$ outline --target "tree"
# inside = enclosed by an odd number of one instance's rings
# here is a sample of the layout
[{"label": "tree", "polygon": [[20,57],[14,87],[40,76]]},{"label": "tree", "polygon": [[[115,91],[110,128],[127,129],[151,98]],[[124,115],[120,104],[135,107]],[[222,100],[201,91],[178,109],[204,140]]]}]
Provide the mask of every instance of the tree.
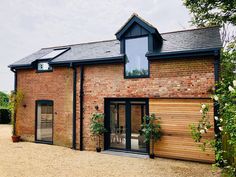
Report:
[{"label": "tree", "polygon": [[193,16],[192,21],[193,24],[199,27],[213,26],[216,25],[222,26],[225,24],[229,23],[233,25],[236,25],[236,0],[184,0],[184,4],[190,11]]},{"label": "tree", "polygon": [[236,0],[182,0],[184,1],[184,5],[189,9],[192,16],[192,20],[191,22],[194,26],[201,27],[218,26],[222,27],[221,34],[222,39],[223,43],[223,46],[226,47],[229,42],[235,41],[235,36],[236,30],[235,32],[236,18]]},{"label": "tree", "polygon": [[3,92],[0,91],[0,108],[7,108],[9,104],[9,96]]}]

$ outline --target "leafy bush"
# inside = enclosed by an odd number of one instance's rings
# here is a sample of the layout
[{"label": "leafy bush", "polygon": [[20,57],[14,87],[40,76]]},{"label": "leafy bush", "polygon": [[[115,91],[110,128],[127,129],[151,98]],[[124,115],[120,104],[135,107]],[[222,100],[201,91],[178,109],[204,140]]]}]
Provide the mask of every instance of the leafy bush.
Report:
[{"label": "leafy bush", "polygon": [[161,117],[156,118],[155,114],[151,114],[151,116],[145,115],[143,119],[144,121],[144,122],[141,126],[142,129],[140,130],[142,131],[145,138],[144,142],[145,141],[147,143],[151,143],[152,147],[152,154],[154,154],[154,143],[161,138],[162,133],[161,132],[160,118]]},{"label": "leafy bush", "polygon": [[18,107],[21,103],[24,97],[23,92],[19,91],[15,92],[16,91],[12,91],[10,95],[10,101],[9,108],[11,112],[11,115],[12,119],[11,117],[13,128],[13,135],[16,135],[15,126],[15,122],[16,114]]},{"label": "leafy bush", "polygon": [[93,136],[98,138],[97,141],[97,147],[101,148],[100,147],[100,141],[101,135],[103,135],[106,131],[106,129],[104,127],[104,114],[99,113],[95,113],[92,115],[90,127],[90,131]]}]

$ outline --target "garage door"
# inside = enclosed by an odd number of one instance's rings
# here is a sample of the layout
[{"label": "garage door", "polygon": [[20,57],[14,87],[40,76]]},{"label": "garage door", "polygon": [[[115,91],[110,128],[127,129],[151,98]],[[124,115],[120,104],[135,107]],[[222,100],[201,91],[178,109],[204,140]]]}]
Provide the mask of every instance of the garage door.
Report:
[{"label": "garage door", "polygon": [[[208,99],[149,99],[149,107],[150,113],[155,113],[156,116],[161,117],[161,126],[163,133],[162,139],[155,144],[155,154],[160,157],[163,157],[179,159],[189,160],[205,162],[214,162],[214,152],[208,148],[204,153],[200,149],[199,144],[195,143],[191,137],[189,126],[189,124],[193,123],[197,123],[201,117],[200,110],[201,104],[205,103],[210,105],[210,109],[209,114],[211,118],[211,124],[213,125],[214,120],[213,115],[213,105],[212,100]],[[210,139],[214,137],[214,128],[212,127],[209,131],[204,138]]]}]

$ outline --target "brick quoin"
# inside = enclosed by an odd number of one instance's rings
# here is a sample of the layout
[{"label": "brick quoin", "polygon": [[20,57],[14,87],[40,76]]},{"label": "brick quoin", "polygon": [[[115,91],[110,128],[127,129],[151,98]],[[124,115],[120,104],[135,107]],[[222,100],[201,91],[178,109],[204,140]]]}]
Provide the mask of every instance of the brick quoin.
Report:
[{"label": "brick quoin", "polygon": [[[150,61],[150,78],[124,79],[124,64],[111,64],[89,65],[84,65],[84,119],[83,138],[85,150],[95,150],[95,142],[90,133],[90,121],[91,115],[95,112],[99,112],[104,113],[104,98],[158,98],[162,97],[169,98],[208,98],[214,85],[214,57],[203,57],[200,58],[163,59],[156,61]],[[35,127],[35,101],[43,99],[54,101],[54,118],[53,143],[58,145],[72,147],[72,133],[73,77],[73,69],[64,67],[55,67],[52,72],[38,73],[34,70],[17,70],[18,83],[17,88],[23,92],[25,96],[21,106],[19,108],[16,119],[16,130],[18,135],[22,136],[23,140],[34,141]],[[76,140],[77,148],[79,148],[79,119],[80,111],[79,109],[80,99],[79,95],[80,91],[80,79],[78,73],[77,78],[77,89],[76,116],[77,122],[76,126],[77,138]],[[81,72],[78,66],[77,73]],[[95,106],[100,108],[96,111]],[[25,109],[22,104],[26,105]]]}]

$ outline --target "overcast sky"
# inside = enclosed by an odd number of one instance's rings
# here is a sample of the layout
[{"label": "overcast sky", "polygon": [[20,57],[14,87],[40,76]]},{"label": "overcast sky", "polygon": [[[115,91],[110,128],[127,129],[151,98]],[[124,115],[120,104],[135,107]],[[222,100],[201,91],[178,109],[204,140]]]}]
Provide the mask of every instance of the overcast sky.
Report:
[{"label": "overcast sky", "polygon": [[14,82],[13,75],[7,66],[12,63],[38,50],[43,47],[71,44],[78,43],[101,40],[114,39],[116,31],[121,27],[134,12],[156,27],[161,32],[165,32],[185,29],[190,28],[190,17],[189,13],[182,3],[182,0],[96,0],[0,0],[0,20],[1,24],[0,31],[0,90],[8,92],[13,89]]}]

